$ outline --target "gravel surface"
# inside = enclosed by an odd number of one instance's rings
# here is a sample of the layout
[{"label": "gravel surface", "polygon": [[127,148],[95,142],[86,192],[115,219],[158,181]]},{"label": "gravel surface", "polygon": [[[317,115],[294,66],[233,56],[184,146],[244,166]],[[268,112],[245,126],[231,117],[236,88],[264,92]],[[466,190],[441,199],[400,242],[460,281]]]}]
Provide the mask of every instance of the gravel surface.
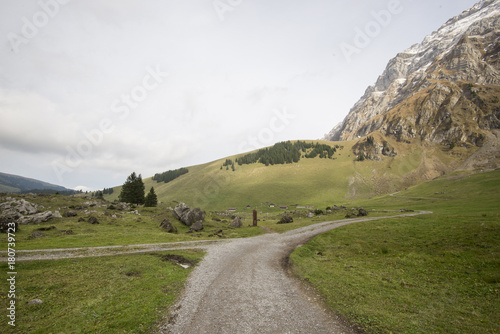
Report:
[{"label": "gravel surface", "polygon": [[[316,296],[299,281],[287,273],[286,265],[290,252],[316,235],[341,226],[357,222],[382,219],[388,217],[365,217],[332,222],[320,223],[281,234],[269,234],[253,238],[237,239],[211,245],[207,248],[208,253],[191,274],[182,298],[170,311],[170,315],[160,327],[159,333],[313,333],[357,333],[356,330],[345,325],[333,314],[325,310]],[[419,212],[396,216],[399,217],[412,216],[429,212]]]}]

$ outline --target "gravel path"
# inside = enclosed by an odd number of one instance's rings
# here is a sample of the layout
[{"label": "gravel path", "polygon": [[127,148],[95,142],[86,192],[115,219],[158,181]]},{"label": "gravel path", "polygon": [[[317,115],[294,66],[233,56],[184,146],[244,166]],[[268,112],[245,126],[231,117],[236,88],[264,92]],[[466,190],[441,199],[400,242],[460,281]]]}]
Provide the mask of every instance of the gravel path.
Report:
[{"label": "gravel path", "polygon": [[[356,333],[356,330],[346,326],[334,315],[324,310],[313,293],[307,290],[298,280],[287,274],[286,265],[290,252],[313,237],[332,229],[352,223],[383,219],[389,217],[363,217],[332,222],[320,223],[298,229],[281,234],[269,234],[257,237],[242,239],[234,239],[226,242],[214,244],[207,247],[208,253],[191,274],[182,298],[171,310],[170,315],[160,328],[159,333],[314,333]],[[417,212],[390,217],[408,217],[432,212]]]}]

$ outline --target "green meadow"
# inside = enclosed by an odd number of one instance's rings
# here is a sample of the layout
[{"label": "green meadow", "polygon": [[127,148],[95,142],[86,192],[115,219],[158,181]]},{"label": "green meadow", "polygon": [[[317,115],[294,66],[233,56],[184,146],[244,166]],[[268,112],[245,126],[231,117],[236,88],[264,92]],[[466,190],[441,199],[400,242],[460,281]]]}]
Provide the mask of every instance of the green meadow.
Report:
[{"label": "green meadow", "polygon": [[296,275],[319,291],[329,308],[370,333],[500,333],[500,214],[499,207],[500,171],[486,173],[471,175],[457,173],[401,191],[393,196],[384,196],[369,200],[357,201],[350,204],[382,209],[393,210],[399,209],[432,210],[433,214],[404,218],[398,218],[348,225],[313,238],[309,243],[292,252],[291,259]]}]

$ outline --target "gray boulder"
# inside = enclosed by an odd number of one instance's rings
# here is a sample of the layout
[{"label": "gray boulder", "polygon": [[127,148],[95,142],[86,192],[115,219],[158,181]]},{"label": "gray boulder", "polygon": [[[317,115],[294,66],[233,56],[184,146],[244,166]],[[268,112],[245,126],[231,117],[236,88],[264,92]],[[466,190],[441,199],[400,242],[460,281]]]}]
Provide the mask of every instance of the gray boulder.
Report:
[{"label": "gray boulder", "polygon": [[20,218],[18,221],[21,224],[27,225],[28,224],[39,224],[43,222],[45,222],[49,220],[53,217],[53,213],[50,211],[47,211],[39,213],[29,216],[25,216]]},{"label": "gray boulder", "polygon": [[180,221],[187,226],[191,226],[197,223],[196,229],[203,229],[202,225],[206,216],[206,212],[198,208],[191,209],[184,203],[180,203],[173,209],[174,216]]},{"label": "gray boulder", "polygon": [[202,221],[196,221],[196,222],[192,224],[189,231],[187,232],[192,232],[201,231],[203,229],[203,225]]},{"label": "gray boulder", "polygon": [[233,221],[230,224],[230,226],[238,228],[242,227],[243,224],[240,218],[239,217],[235,217]]},{"label": "gray boulder", "polygon": [[284,224],[291,223],[293,222],[293,218],[289,215],[284,215],[277,224]]},{"label": "gray boulder", "polygon": [[357,215],[358,217],[363,216],[367,216],[368,214],[368,213],[365,209],[361,208],[358,209],[358,213]]},{"label": "gray boulder", "polygon": [[307,215],[307,218],[313,218],[315,216],[313,212],[309,212]]},{"label": "gray boulder", "polygon": [[165,231],[169,233],[177,233],[177,230],[175,226],[173,226],[171,222],[167,219],[165,219],[160,223],[160,227]]}]

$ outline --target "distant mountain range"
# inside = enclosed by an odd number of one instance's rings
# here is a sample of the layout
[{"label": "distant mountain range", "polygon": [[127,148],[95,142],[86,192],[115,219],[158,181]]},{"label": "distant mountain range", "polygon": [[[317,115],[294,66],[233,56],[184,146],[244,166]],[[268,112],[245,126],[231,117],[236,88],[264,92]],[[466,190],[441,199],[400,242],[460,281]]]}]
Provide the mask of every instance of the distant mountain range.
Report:
[{"label": "distant mountain range", "polygon": [[15,193],[32,192],[36,193],[43,192],[53,193],[58,192],[63,193],[73,193],[76,191],[61,186],[55,185],[35,179],[23,177],[21,176],[3,173],[0,172],[0,192],[7,193]]},{"label": "distant mountain range", "polygon": [[[333,128],[323,139],[334,141],[357,140],[369,135],[381,135],[383,139],[392,138],[400,142],[415,145],[438,145],[484,151],[481,159],[476,159],[482,166],[476,164],[475,168],[490,169],[497,167],[500,160],[500,12],[500,0],[483,0],[461,14],[449,20],[437,31],[426,37],[423,41],[396,55],[389,63],[374,85],[367,88],[365,94],[352,108],[344,121]],[[381,143],[378,147],[381,151],[388,148]],[[374,157],[376,152],[365,152]]]}]

